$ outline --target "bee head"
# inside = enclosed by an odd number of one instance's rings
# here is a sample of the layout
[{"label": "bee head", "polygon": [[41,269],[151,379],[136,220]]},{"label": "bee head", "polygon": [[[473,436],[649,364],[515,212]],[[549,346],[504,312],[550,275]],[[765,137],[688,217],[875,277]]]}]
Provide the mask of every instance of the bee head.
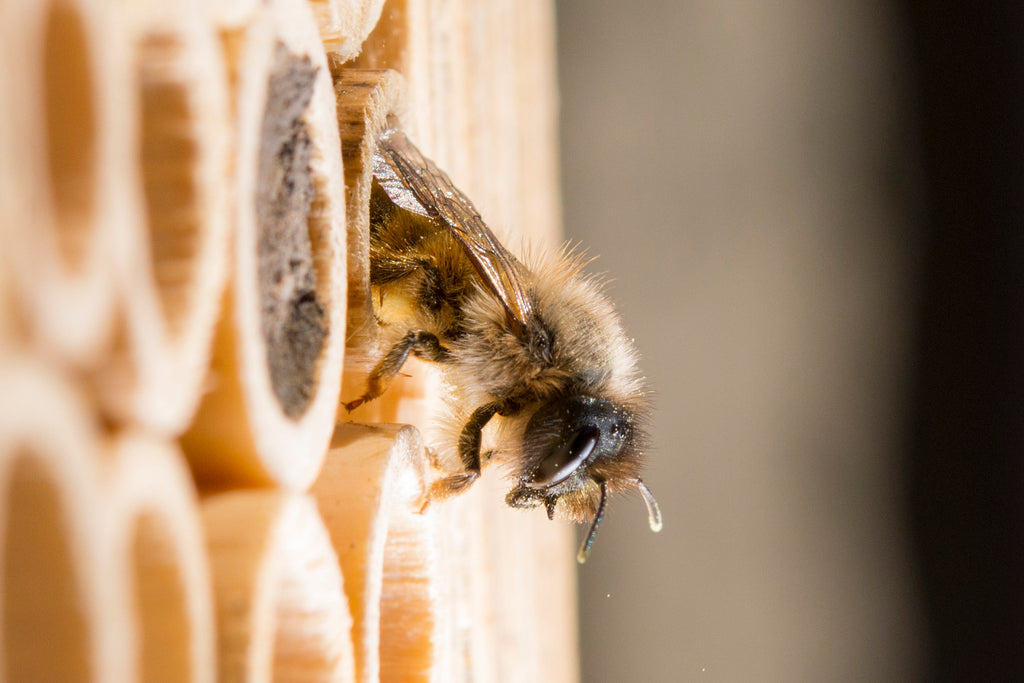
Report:
[{"label": "bee head", "polygon": [[574,479],[586,473],[590,465],[603,461],[612,461],[631,448],[635,433],[634,420],[626,409],[609,400],[588,396],[563,396],[549,401],[541,406],[529,420],[523,438],[523,471],[519,479],[529,488],[546,490],[572,484]]},{"label": "bee head", "polygon": [[653,496],[637,475],[641,464],[637,418],[627,408],[607,399],[578,395],[555,398],[542,405],[528,422],[523,439],[523,466],[517,487],[507,495],[506,502],[513,507],[532,507],[545,504],[549,518],[553,518],[558,502],[563,499],[574,517],[591,518],[591,529],[578,555],[581,564],[586,558],[605,510],[609,487],[635,486],[642,494],[648,507],[652,531],[661,530],[661,516]]}]

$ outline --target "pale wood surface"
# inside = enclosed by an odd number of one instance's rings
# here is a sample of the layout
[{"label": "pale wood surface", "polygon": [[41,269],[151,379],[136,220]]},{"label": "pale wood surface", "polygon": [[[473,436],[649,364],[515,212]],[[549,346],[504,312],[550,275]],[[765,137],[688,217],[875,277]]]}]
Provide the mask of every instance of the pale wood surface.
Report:
[{"label": "pale wood surface", "polygon": [[357,55],[363,42],[378,20],[385,0],[309,0],[314,12],[325,49],[338,54],[344,61]]},{"label": "pale wood surface", "polygon": [[216,680],[215,645],[211,578],[194,485],[178,448],[140,432],[125,432],[114,437],[105,449],[106,478],[101,555],[109,560],[108,581],[127,590],[118,590],[111,599],[126,601],[120,608],[135,615],[131,628],[121,636],[130,647],[139,680],[156,683],[212,683]]},{"label": "pale wood surface", "polygon": [[129,138],[120,136],[136,116],[127,87],[126,35],[116,30],[109,3],[79,0],[64,4],[65,11],[51,15],[52,2],[6,2],[0,3],[0,58],[5,66],[0,95],[8,128],[0,181],[5,185],[0,196],[5,206],[0,230],[14,286],[30,344],[79,367],[91,368],[100,362],[113,336],[115,258],[129,228],[128,220],[137,198],[129,185],[133,175]]},{"label": "pale wood surface", "polygon": [[[369,285],[369,203],[372,178],[372,159],[376,149],[376,137],[390,126],[405,125],[406,111],[404,79],[396,71],[355,69],[340,64],[340,55],[330,54],[345,172],[347,205],[348,271],[347,351],[341,398],[344,402],[362,394],[368,372],[385,350],[380,345]],[[377,400],[363,406],[351,415],[343,410],[338,413],[338,421],[356,420],[367,423],[423,422],[429,414],[432,394],[436,401],[438,377],[435,368],[411,358],[388,392]]]},{"label": "pale wood surface", "polygon": [[135,141],[133,174],[121,180],[124,193],[138,193],[142,201],[130,203],[136,210],[117,261],[117,294],[123,315],[115,349],[96,377],[104,407],[121,422],[131,422],[168,435],[177,435],[186,429],[198,404],[209,361],[209,351],[228,266],[230,181],[227,82],[218,37],[212,25],[202,20],[196,0],[168,3],[158,0],[131,3],[126,14],[130,86],[138,116],[132,128],[116,132]]},{"label": "pale wood surface", "polygon": [[355,680],[353,651],[350,635],[352,625],[337,559],[313,499],[302,495],[269,490],[223,492],[204,501],[202,511],[214,580],[219,648],[219,678],[220,682],[319,681],[342,683]]},{"label": "pale wood surface", "polygon": [[[396,69],[404,77],[406,96],[402,122],[419,147],[447,171],[457,185],[471,196],[489,224],[516,252],[528,236],[532,248],[550,248],[558,242],[559,224],[556,142],[553,11],[547,2],[431,2],[424,0],[386,2],[381,18],[358,57],[340,70],[341,79],[366,80],[365,73],[345,69]],[[498,472],[487,472],[471,493],[435,506],[425,514],[437,528],[436,548],[442,604],[437,634],[456,663],[450,670],[442,657],[434,671],[453,680],[576,680],[577,676],[575,619],[575,568],[571,527],[549,522],[541,515],[509,510],[504,504],[505,483]],[[374,421],[388,412],[422,428],[428,445],[434,435],[442,387],[426,364],[407,364],[407,386],[393,385],[386,396],[395,408],[362,406],[347,419]],[[411,580],[405,591],[412,596],[418,588]]]},{"label": "pale wood surface", "polygon": [[[330,75],[310,9],[302,0],[277,0],[253,16],[240,35],[226,39],[231,70],[235,73],[235,182],[233,275],[229,283],[214,344],[210,391],[205,396],[195,420],[182,442],[197,477],[207,486],[225,487],[241,483],[276,484],[301,490],[314,479],[331,434],[340,389],[344,339],[345,291],[345,212],[340,149]],[[271,385],[267,347],[261,328],[261,301],[257,285],[256,175],[269,76],[276,44],[284,44],[291,53],[309,58],[316,71],[313,97],[304,115],[314,149],[311,167],[315,195],[307,222],[316,270],[316,294],[324,309],[326,333],[311,381],[312,398],[299,417],[287,416]]]},{"label": "pale wood surface", "polygon": [[99,452],[101,435],[80,392],[46,364],[25,355],[9,355],[0,365],[0,564],[2,579],[0,586],[0,663],[0,678],[9,681],[88,680],[127,681],[130,670],[130,650],[124,647],[124,635],[134,636],[118,592],[123,587],[115,583],[111,557],[103,554],[105,487]]},{"label": "pale wood surface", "polygon": [[81,680],[113,681],[215,681],[214,636],[210,578],[193,484],[179,452],[165,441],[129,432],[110,440],[100,428],[85,399],[89,395],[32,357],[12,355],[0,368],[4,396],[0,397],[0,486],[4,504],[0,514],[0,564],[2,568],[0,662],[6,662],[0,680],[16,681]]},{"label": "pale wood surface", "polygon": [[441,660],[445,655],[440,623],[445,617],[439,601],[440,570],[436,548],[438,532],[430,515],[420,514],[426,488],[427,459],[419,432],[411,426],[344,424],[337,428],[320,477],[312,489],[340,560],[355,625],[353,636],[360,680],[444,680]]},{"label": "pale wood surface", "polygon": [[[0,301],[15,302],[15,312],[1,306],[0,481],[4,484],[0,523],[3,623],[0,646],[26,655],[9,661],[19,680],[64,680],[91,673],[94,680],[301,680],[562,681],[576,678],[572,528],[505,507],[501,473],[488,471],[469,494],[425,508],[424,492],[447,455],[426,450],[436,435],[444,388],[437,367],[411,361],[387,395],[350,416],[335,412],[363,383],[367,364],[378,351],[367,281],[369,168],[377,133],[396,122],[472,196],[494,229],[516,250],[523,234],[546,248],[558,240],[551,8],[549,2],[381,1],[230,0],[208,3],[68,1],[89,37],[77,54],[73,42],[56,42],[57,63],[90,67],[78,91],[57,78],[61,98],[77,95],[96,122],[80,121],[95,156],[68,196],[90,211],[55,215],[39,106],[46,93],[42,29],[48,4],[0,0],[5,64],[26,63],[26,69],[1,69],[0,151],[11,152],[0,164],[0,212],[21,264],[0,257]],[[288,418],[271,390],[256,290],[254,195],[273,51],[278,40],[316,69],[313,98],[304,115],[314,149],[310,165],[314,196],[308,219],[317,285],[330,325],[315,371],[313,399],[299,418]],[[132,152],[164,134],[174,137],[175,163],[153,166]],[[57,658],[18,634],[27,623],[63,645]],[[194,202],[146,203],[147,182],[167,197],[191,183]],[[154,218],[172,225],[174,247],[150,229]],[[379,16],[360,58],[345,63]],[[43,301],[66,307],[59,326]],[[180,98],[193,107],[181,119],[171,116]],[[186,466],[206,497],[198,504]],[[180,442],[186,461],[171,440],[187,425]],[[82,187],[97,194],[82,204]],[[68,254],[84,268],[67,268]],[[73,236],[63,247],[55,233]],[[324,46],[337,54],[329,66]]]}]

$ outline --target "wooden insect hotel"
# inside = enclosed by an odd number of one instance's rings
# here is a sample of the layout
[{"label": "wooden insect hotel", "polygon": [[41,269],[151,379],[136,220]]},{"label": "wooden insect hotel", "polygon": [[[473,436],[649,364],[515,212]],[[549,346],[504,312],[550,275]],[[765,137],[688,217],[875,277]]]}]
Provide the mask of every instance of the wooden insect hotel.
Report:
[{"label": "wooden insect hotel", "polygon": [[425,447],[441,384],[434,366],[411,361],[385,397],[349,415],[338,406],[359,391],[376,339],[368,282],[369,165],[378,133],[398,121],[502,230],[541,246],[557,242],[559,221],[553,6],[541,0],[0,0],[0,653],[0,681],[128,681],[567,681],[577,679],[573,527],[505,507],[502,477],[493,472],[465,495],[421,509],[425,490],[438,475]]}]

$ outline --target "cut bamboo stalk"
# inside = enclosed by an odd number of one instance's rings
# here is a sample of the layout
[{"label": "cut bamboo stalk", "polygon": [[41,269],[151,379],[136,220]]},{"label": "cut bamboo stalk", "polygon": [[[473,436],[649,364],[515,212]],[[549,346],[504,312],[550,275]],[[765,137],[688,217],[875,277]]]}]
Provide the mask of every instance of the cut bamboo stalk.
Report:
[{"label": "cut bamboo stalk", "polygon": [[[432,0],[388,0],[379,23],[350,67],[398,69],[407,84],[409,121],[415,141],[472,199],[499,236],[518,230],[506,243],[517,252],[524,234],[531,236],[534,248],[549,248],[558,242],[559,222],[552,7],[547,1],[439,2]],[[436,538],[439,555],[460,560],[441,563],[441,589],[448,598],[437,618],[451,653],[459,653],[453,680],[575,680],[577,676],[572,527],[549,522],[541,515],[509,511],[503,503],[508,484],[490,469],[470,493],[436,505],[429,513],[442,530]],[[442,398],[436,386],[427,386],[420,401],[408,402],[400,419],[420,426],[433,444],[434,404]],[[346,387],[354,373],[346,373]],[[352,417],[366,419],[359,411]]]},{"label": "cut bamboo stalk", "polygon": [[[372,180],[372,161],[378,135],[389,127],[389,120],[398,120],[403,83],[397,72],[343,69],[333,52],[330,56],[345,174],[347,220],[348,320],[348,343],[354,350],[376,350],[376,327],[369,285],[369,204]],[[347,356],[345,360],[356,360]]]},{"label": "cut bamboo stalk", "polygon": [[219,679],[222,683],[251,682],[327,681],[341,683],[355,680],[351,634],[352,622],[336,555],[311,497],[266,490],[225,492],[208,498],[202,506],[213,573],[218,625]]},{"label": "cut bamboo stalk", "polygon": [[[474,28],[467,33],[466,77],[468,128],[471,134],[466,141],[472,157],[469,181],[491,220],[500,228],[515,230],[517,241],[524,241],[536,250],[559,248],[561,230],[556,103],[557,93],[555,62],[554,10],[549,0],[495,0],[489,3],[467,3],[467,22]],[[481,168],[500,170],[500,176],[474,187]]]},{"label": "cut bamboo stalk", "polygon": [[[104,544],[100,551],[109,564],[108,579],[125,588],[117,595],[131,602],[123,607],[134,611],[133,630],[124,634],[127,645],[133,645],[134,664],[139,681],[175,683],[180,682],[213,683],[216,676],[213,612],[210,576],[196,494],[181,453],[170,444],[135,434],[120,435],[110,447],[112,470],[105,516]],[[108,604],[107,610],[118,608]]]},{"label": "cut bamboo stalk", "polygon": [[[15,224],[15,168],[18,164],[13,154],[12,147],[15,134],[9,105],[5,104],[0,107],[0,239],[10,245],[12,238],[9,233]],[[12,267],[9,262],[10,248],[0,251],[0,362],[5,351],[21,341],[23,334],[22,326],[17,322],[12,283]],[[5,102],[9,102],[10,90],[8,69],[0,69],[0,97]],[[6,54],[2,45],[5,41],[0,37],[0,59],[5,58]],[[0,21],[6,16],[5,10],[0,6]],[[3,24],[0,28],[0,35],[4,31]]]},{"label": "cut bamboo stalk", "polygon": [[344,424],[337,427],[322,472],[310,493],[316,498],[346,579],[346,589],[355,624],[353,634],[359,680],[365,683],[376,681],[446,680],[438,674],[445,670],[446,647],[442,647],[440,578],[441,564],[437,552],[437,529],[430,515],[419,514],[423,505],[428,464],[419,431],[409,426]]},{"label": "cut bamboo stalk", "polygon": [[37,2],[8,1],[0,4],[0,55],[5,66],[0,97],[8,118],[3,182],[7,212],[0,231],[30,342],[46,353],[83,368],[97,365],[112,335],[115,309],[113,260],[128,229],[133,189],[123,181],[132,177],[129,141],[123,138],[132,114],[123,50],[124,40],[105,0],[41,0]]},{"label": "cut bamboo stalk", "polygon": [[[245,27],[251,22],[258,13],[262,4],[262,0],[217,0],[203,4],[203,17],[222,33],[222,37],[229,36],[235,32],[244,32]],[[228,67],[232,67],[233,63],[229,58]]]},{"label": "cut bamboo stalk", "polygon": [[[510,3],[514,46],[511,58],[516,65],[515,88],[503,90],[508,98],[504,103],[515,110],[519,130],[515,168],[517,195],[514,205],[518,211],[514,223],[520,232],[536,249],[557,249],[563,239],[562,222],[558,120],[558,100],[555,4],[549,0],[530,0],[522,3]],[[482,82],[492,82],[494,71],[500,71],[504,65],[496,64],[493,71],[470,77],[467,87],[472,91],[478,91]],[[490,35],[507,36],[507,25],[500,19],[494,20]],[[470,118],[470,130],[481,130],[476,120]]]},{"label": "cut bamboo stalk", "polygon": [[21,683],[27,681],[128,681],[128,674],[121,635],[131,631],[127,613],[109,607],[117,595],[100,552],[103,524],[103,485],[98,463],[98,431],[75,390],[39,362],[21,356],[9,358],[0,370],[0,530],[0,615],[0,680]]},{"label": "cut bamboo stalk", "polygon": [[345,310],[345,213],[343,179],[334,99],[330,76],[310,8],[304,0],[276,0],[258,11],[246,26],[221,28],[232,78],[236,125],[235,152],[236,183],[234,265],[214,346],[212,386],[183,442],[198,481],[207,487],[271,483],[303,489],[315,478],[330,438],[338,402],[344,346]]},{"label": "cut bamboo stalk", "polygon": [[163,434],[178,435],[185,429],[198,404],[209,361],[210,348],[227,269],[229,214],[227,87],[225,71],[217,37],[209,23],[202,21],[196,0],[169,3],[158,0],[145,0],[124,6],[139,116],[135,129],[123,132],[133,138],[142,199],[134,229],[128,233],[118,281],[120,297],[126,312],[126,332],[112,362],[97,376],[105,408],[122,423],[136,423]]},{"label": "cut bamboo stalk", "polygon": [[[555,67],[554,6],[549,0],[494,0],[488,3],[466,2],[467,40],[464,60],[470,136],[464,141],[472,159],[466,188],[495,228],[517,231],[509,243],[516,248],[527,238],[533,250],[558,248],[560,228]],[[511,512],[502,504],[508,483],[492,475],[485,478],[479,515],[486,529],[484,553],[490,570],[483,599],[495,616],[488,650],[493,656],[490,680],[500,680],[509,670],[526,680],[577,681],[576,600],[573,528],[563,523],[547,521],[542,513]]]},{"label": "cut bamboo stalk", "polygon": [[[378,135],[388,128],[401,124],[404,112],[402,96],[404,91],[402,78],[394,71],[350,69],[342,66],[339,57],[332,53],[329,57],[332,68],[345,173],[348,252],[348,322],[346,359],[341,398],[347,401],[363,392],[368,372],[383,354],[369,286],[369,203],[372,181],[372,162]],[[411,360],[383,397],[361,407],[351,415],[343,411],[339,413],[339,419],[370,423],[413,422],[424,415],[426,397],[436,390],[437,374],[429,365]]]},{"label": "cut bamboo stalk", "polygon": [[[477,189],[470,184],[471,159],[469,118],[482,94],[468,88],[467,73],[472,67],[471,61],[493,61],[487,53],[468,53],[467,46],[474,36],[486,40],[472,20],[474,12],[491,13],[491,3],[473,3],[463,0],[454,2],[437,0],[389,0],[382,11],[380,20],[366,40],[360,53],[349,65],[355,68],[396,70],[405,78],[407,85],[408,131],[420,148],[450,175],[460,189],[472,191]],[[495,130],[497,121],[486,121],[481,130],[486,132]]]},{"label": "cut bamboo stalk", "polygon": [[321,38],[326,49],[338,54],[342,61],[347,61],[358,54],[362,44],[379,19],[384,0],[309,0],[318,24]]},{"label": "cut bamboo stalk", "polygon": [[[24,343],[24,335],[23,326],[18,317],[15,304],[11,276],[11,267],[8,263],[9,254],[5,249],[0,255],[0,364],[5,360],[7,354],[20,345]],[[0,208],[0,224],[9,224],[4,222],[9,214]],[[4,179],[0,177],[0,184],[5,183]],[[4,154],[2,148],[0,148],[0,155]],[[0,197],[0,207],[4,199]]]},{"label": "cut bamboo stalk", "polygon": [[[434,78],[441,75],[433,72],[436,58],[434,32],[438,30],[447,32],[454,28],[433,20],[434,10],[440,15],[445,9],[449,10],[462,3],[446,3],[446,8],[438,7],[429,0],[388,0],[382,9],[379,20],[365,41],[359,54],[348,66],[357,69],[377,70],[388,69],[401,73],[407,82],[408,121],[409,131],[421,148],[433,155],[437,153],[437,128],[433,116],[433,101],[435,94],[432,84]],[[460,106],[448,106],[446,111],[459,117]],[[442,164],[451,161],[442,155],[434,160]],[[444,136],[444,129],[439,133]]]}]

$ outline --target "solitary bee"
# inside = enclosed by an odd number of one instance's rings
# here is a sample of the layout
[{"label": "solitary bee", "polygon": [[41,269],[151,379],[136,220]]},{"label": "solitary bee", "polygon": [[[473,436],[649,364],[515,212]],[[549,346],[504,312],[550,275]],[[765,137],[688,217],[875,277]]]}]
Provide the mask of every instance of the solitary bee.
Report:
[{"label": "solitary bee", "polygon": [[[640,478],[645,438],[641,426],[648,407],[632,341],[625,336],[613,308],[595,281],[583,275],[581,258],[562,253],[525,266],[498,241],[467,197],[396,128],[381,134],[373,161],[373,185],[371,193],[370,278],[376,316],[389,338],[389,350],[370,372],[364,395],[344,405],[350,411],[382,394],[410,355],[445,365],[458,405],[473,408],[459,435],[456,449],[463,469],[431,485],[430,499],[444,498],[466,490],[480,476],[482,461],[490,457],[508,464],[517,482],[505,499],[514,508],[544,507],[552,520],[556,513],[592,524],[576,558],[585,562],[605,511],[608,494],[631,487],[639,491],[647,505],[651,530],[661,530],[661,515],[653,495]],[[482,429],[496,416],[500,416],[501,437],[495,450],[481,454]]]}]

